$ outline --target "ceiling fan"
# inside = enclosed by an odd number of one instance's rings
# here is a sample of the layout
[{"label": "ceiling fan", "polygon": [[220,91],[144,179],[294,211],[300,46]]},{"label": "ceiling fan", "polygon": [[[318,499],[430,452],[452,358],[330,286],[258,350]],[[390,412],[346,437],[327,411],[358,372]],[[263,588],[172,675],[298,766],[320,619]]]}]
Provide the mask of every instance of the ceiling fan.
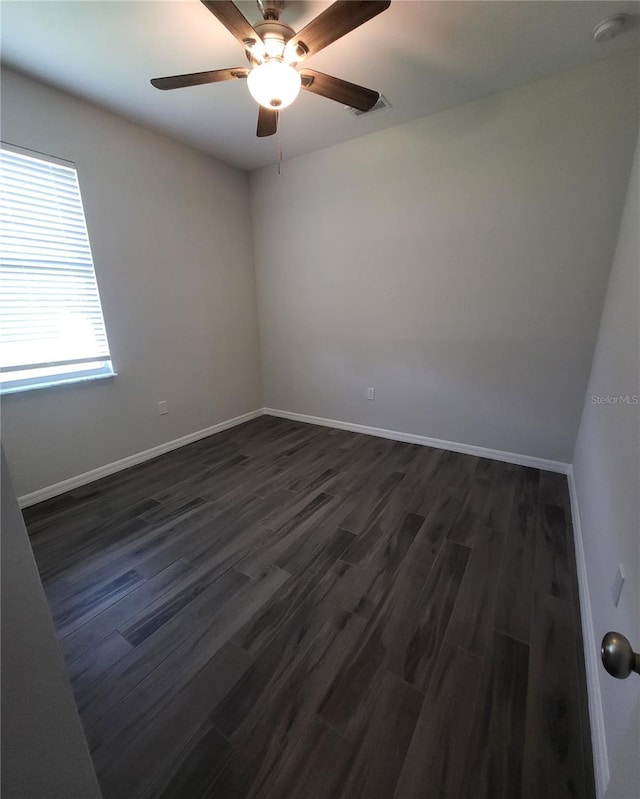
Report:
[{"label": "ceiling fan", "polygon": [[216,70],[152,79],[151,84],[158,89],[166,90],[237,79],[247,79],[250,93],[259,104],[257,137],[273,136],[277,130],[279,111],[292,103],[296,98],[301,88],[362,111],[369,111],[378,101],[380,93],[349,82],[308,68],[298,69],[300,62],[342,37],[388,8],[392,0],[337,0],[297,33],[288,25],[278,19],[285,4],[284,0],[257,0],[264,21],[252,26],[232,0],[200,0],[203,4],[230,32],[243,45],[250,66]]}]

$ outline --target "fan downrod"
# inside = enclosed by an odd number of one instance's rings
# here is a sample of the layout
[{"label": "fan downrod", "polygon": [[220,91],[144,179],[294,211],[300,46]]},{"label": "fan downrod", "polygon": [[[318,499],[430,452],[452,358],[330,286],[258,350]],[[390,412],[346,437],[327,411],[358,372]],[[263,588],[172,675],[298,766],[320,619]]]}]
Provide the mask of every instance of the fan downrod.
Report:
[{"label": "fan downrod", "polygon": [[278,21],[280,14],[285,6],[285,0],[257,0],[258,7],[265,21]]}]

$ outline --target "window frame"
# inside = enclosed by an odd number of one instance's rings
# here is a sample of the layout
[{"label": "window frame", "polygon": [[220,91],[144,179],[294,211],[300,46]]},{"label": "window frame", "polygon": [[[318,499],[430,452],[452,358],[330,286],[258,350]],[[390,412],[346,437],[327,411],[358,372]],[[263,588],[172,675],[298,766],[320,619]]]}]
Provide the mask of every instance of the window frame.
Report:
[{"label": "window frame", "polygon": [[[81,216],[86,236],[86,248],[95,290],[95,297],[91,298],[93,302],[93,315],[98,310],[101,323],[100,333],[104,338],[103,351],[90,356],[79,358],[60,358],[53,361],[6,366],[0,365],[0,396],[73,384],[113,378],[117,375],[113,365],[113,358],[110,348],[98,282],[96,267],[90,240],[78,169],[74,162],[0,140],[0,149],[17,155],[60,166],[73,171],[77,190],[77,199],[79,206],[75,210]],[[44,279],[51,279],[51,273],[47,274],[46,267],[43,271]],[[2,291],[2,278],[0,274],[0,291]],[[0,247],[2,244],[2,233],[0,229]],[[13,274],[18,274],[19,270],[15,269]],[[0,317],[0,325],[4,323]]]}]

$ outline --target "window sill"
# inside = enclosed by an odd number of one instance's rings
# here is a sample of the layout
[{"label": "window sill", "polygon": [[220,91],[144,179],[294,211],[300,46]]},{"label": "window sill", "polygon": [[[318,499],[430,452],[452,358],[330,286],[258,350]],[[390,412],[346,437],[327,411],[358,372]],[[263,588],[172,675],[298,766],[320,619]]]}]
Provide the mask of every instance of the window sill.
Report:
[{"label": "window sill", "polygon": [[110,380],[117,375],[117,371],[109,374],[89,375],[57,380],[53,379],[49,382],[36,384],[28,386],[22,386],[7,388],[0,388],[0,396],[7,396],[15,394],[37,391],[44,389],[58,388],[73,384],[84,383],[106,380]]}]

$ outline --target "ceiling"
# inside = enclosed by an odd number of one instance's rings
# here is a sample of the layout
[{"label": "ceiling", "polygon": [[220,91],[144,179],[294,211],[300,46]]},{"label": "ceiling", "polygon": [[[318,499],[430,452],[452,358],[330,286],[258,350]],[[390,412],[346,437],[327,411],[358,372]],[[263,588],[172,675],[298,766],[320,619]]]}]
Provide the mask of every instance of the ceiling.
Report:
[{"label": "ceiling", "polygon": [[[59,1],[1,0],[1,55],[4,63],[160,131],[246,170],[277,162],[281,146],[284,158],[294,157],[606,57],[639,43],[639,2],[557,0],[528,2],[394,0],[386,11],[305,62],[311,68],[381,91],[392,105],[358,118],[338,103],[304,92],[281,116],[279,135],[259,140],[255,135],[257,107],[242,80],[161,92],[148,83],[152,77],[247,65],[241,46],[198,0],[91,0]],[[331,3],[318,0],[291,0],[280,18],[298,30]],[[603,44],[596,43],[590,34],[595,24],[614,12],[631,14],[627,29],[620,37]],[[245,0],[237,3],[252,24],[262,20],[256,4]]]}]

